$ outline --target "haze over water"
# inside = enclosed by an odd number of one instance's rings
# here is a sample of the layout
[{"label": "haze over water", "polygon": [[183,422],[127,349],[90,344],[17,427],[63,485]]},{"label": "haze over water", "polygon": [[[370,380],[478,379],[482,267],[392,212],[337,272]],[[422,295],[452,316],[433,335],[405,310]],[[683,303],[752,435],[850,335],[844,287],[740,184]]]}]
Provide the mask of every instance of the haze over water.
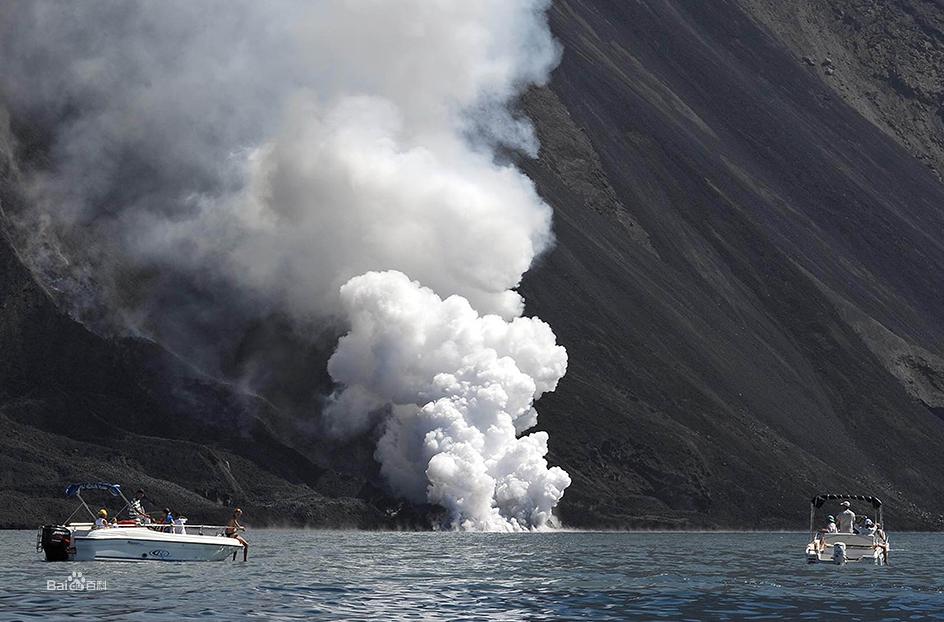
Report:
[{"label": "haze over water", "polygon": [[[0,531],[0,621],[42,618],[149,620],[228,619],[244,616],[272,620],[330,619],[517,620],[582,620],[794,620],[938,620],[944,613],[943,534],[892,534],[891,567],[806,565],[803,554],[805,533],[694,534],[690,533],[607,533],[563,532],[531,534],[334,532],[274,530],[248,532],[252,545],[249,563],[123,563],[119,562],[45,563],[34,551],[34,531]],[[49,592],[47,580],[64,581],[72,571],[80,571],[88,581],[107,581],[105,592]]]}]

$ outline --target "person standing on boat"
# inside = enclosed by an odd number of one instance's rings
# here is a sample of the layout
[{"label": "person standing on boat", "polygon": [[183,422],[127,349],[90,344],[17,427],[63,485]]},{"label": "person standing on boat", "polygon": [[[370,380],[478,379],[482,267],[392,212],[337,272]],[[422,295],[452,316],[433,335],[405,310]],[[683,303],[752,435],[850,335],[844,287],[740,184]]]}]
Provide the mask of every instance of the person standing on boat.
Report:
[{"label": "person standing on boat", "polygon": [[843,501],[840,505],[845,509],[838,514],[839,522],[839,532],[851,534],[852,533],[856,515],[850,508],[850,501]]},{"label": "person standing on boat", "polygon": [[130,503],[130,513],[132,518],[143,523],[150,523],[150,516],[145,511],[143,504],[143,500],[145,497],[145,493],[143,489],[138,489],[135,494]]},{"label": "person standing on boat", "polygon": [[[247,541],[239,535],[239,532],[245,528],[238,522],[243,512],[240,508],[236,508],[231,518],[228,522],[225,531],[226,536],[236,539],[243,545],[244,551],[244,561],[247,561],[248,555],[248,550],[249,546]],[[235,559],[235,552],[234,554],[234,561]]]}]

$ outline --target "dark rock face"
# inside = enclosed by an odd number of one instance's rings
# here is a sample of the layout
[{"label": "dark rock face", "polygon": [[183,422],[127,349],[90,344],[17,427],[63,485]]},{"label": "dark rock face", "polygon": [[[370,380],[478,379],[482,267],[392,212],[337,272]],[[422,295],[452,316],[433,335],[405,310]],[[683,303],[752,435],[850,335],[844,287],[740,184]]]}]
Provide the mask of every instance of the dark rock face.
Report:
[{"label": "dark rock face", "polygon": [[[792,3],[757,0],[602,2],[559,0],[550,11],[551,26],[566,51],[549,87],[528,91],[520,105],[533,118],[543,147],[537,159],[519,161],[555,212],[556,247],[540,259],[521,285],[530,312],[548,321],[570,354],[569,371],[557,391],[539,402],[540,426],[550,432],[551,460],[574,477],[559,511],[564,522],[572,526],[793,528],[806,525],[808,498],[819,492],[873,493],[885,499],[891,528],[940,528],[944,504],[944,269],[944,187],[931,169],[942,170],[940,95],[941,6],[919,0]],[[29,525],[62,517],[61,485],[73,477],[111,478],[146,488],[157,503],[217,520],[238,502],[260,521],[348,526],[425,525],[430,508],[403,508],[369,483],[369,444],[340,448],[309,445],[302,424],[265,401],[198,373],[151,342],[101,338],[63,314],[2,238],[0,242],[0,420],[0,525]],[[308,400],[288,387],[277,403]]]},{"label": "dark rock face", "polygon": [[[558,391],[538,404],[555,459],[575,477],[560,510],[565,521],[579,525],[645,525],[667,518],[680,525],[771,527],[804,524],[805,500],[817,490],[870,490],[887,499],[894,524],[918,527],[940,526],[944,425],[931,409],[940,406],[944,292],[944,186],[900,145],[919,144],[894,139],[838,95],[822,71],[815,71],[774,32],[759,25],[772,3],[602,3],[565,0],[555,4],[550,21],[566,52],[548,92],[532,93],[524,101],[545,147],[537,161],[521,163],[555,211],[558,246],[526,277],[523,289],[531,311],[548,321],[570,353],[570,368]],[[828,65],[844,72],[846,40],[836,37]],[[843,77],[862,89],[877,88],[888,103],[898,97],[890,86]],[[930,138],[918,124],[901,129],[916,141]],[[920,66],[899,65],[910,81]],[[889,49],[902,43],[888,36]]]},{"label": "dark rock face", "polygon": [[27,527],[63,519],[77,504],[61,496],[66,482],[92,480],[120,481],[133,489],[144,486],[152,503],[172,507],[200,521],[218,521],[227,517],[233,505],[243,505],[257,525],[286,523],[370,528],[393,524],[376,506],[356,497],[361,483],[313,463],[283,440],[290,434],[278,432],[279,414],[260,398],[242,394],[231,387],[201,375],[151,342],[130,339],[108,340],[93,334],[63,314],[16,256],[5,237],[0,237],[0,392],[0,501],[0,527]]},{"label": "dark rock face", "polygon": [[944,173],[944,5],[935,0],[895,0],[883,2],[868,0],[846,0],[827,2],[785,2],[773,0],[743,0],[742,4],[751,16],[796,54],[809,54],[830,64],[822,66],[822,71],[831,77],[825,82],[851,106],[906,148],[942,180]]}]

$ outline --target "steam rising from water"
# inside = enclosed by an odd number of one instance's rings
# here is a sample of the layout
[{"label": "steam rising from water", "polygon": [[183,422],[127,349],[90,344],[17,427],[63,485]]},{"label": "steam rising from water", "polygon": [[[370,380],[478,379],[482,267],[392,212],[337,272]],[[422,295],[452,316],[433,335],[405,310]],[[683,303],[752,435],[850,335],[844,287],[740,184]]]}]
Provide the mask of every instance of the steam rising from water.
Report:
[{"label": "steam rising from water", "polygon": [[452,525],[480,529],[513,529],[545,526],[570,479],[561,469],[546,467],[546,433],[515,437],[536,422],[532,400],[555,387],[566,368],[566,355],[545,323],[520,316],[524,304],[514,289],[533,259],[550,244],[550,211],[524,175],[494,157],[498,145],[536,153],[531,125],[509,112],[508,104],[527,84],[544,82],[558,57],[545,20],[546,0],[364,2],[5,3],[0,9],[0,90],[13,116],[41,128],[42,165],[22,163],[19,177],[28,208],[17,216],[22,227],[34,233],[34,261],[46,261],[38,250],[53,245],[64,250],[73,279],[78,266],[89,266],[103,302],[127,329],[142,332],[185,352],[212,325],[229,326],[276,311],[305,325],[340,317],[350,327],[328,367],[340,386],[325,414],[329,430],[342,437],[384,426],[376,455],[390,489],[413,500],[437,502],[450,510]]},{"label": "steam rising from water", "polygon": [[330,421],[343,430],[357,432],[370,426],[369,414],[388,407],[389,411],[376,453],[383,474],[395,492],[414,501],[438,503],[450,511],[454,526],[481,529],[518,529],[546,525],[571,478],[560,468],[546,466],[547,434],[541,431],[517,439],[515,435],[535,425],[537,417],[531,403],[543,393],[554,389],[566,370],[566,351],[556,344],[551,327],[537,319],[520,317],[508,322],[495,315],[480,316],[463,297],[451,296],[445,300],[398,272],[371,272],[352,279],[341,288],[341,301],[352,328],[342,340],[327,367],[333,378],[345,386],[327,411]]}]

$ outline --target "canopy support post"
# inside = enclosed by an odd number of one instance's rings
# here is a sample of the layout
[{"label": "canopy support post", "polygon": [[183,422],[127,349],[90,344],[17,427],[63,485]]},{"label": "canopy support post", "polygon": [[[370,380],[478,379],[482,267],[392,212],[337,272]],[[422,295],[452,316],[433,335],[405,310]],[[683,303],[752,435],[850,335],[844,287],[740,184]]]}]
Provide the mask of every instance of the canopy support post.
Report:
[{"label": "canopy support post", "polygon": [[116,519],[120,516],[120,514],[131,506],[131,503],[119,489],[119,495],[126,504],[114,515]]},{"label": "canopy support post", "polygon": [[[75,494],[79,499],[82,505],[88,512],[94,523],[96,517],[92,510],[89,507],[82,497],[79,491]],[[75,512],[73,512],[73,516],[74,514]]]}]

